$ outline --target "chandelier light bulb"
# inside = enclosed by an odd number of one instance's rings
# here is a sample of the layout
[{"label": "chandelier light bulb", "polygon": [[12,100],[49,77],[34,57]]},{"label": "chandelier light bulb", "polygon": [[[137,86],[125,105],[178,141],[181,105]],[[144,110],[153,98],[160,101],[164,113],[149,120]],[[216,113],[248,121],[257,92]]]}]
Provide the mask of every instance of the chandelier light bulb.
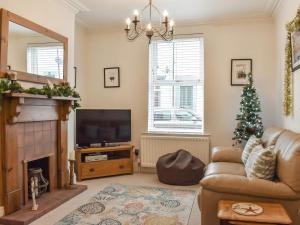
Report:
[{"label": "chandelier light bulb", "polygon": [[169,14],[168,14],[167,10],[164,10],[163,15],[164,18],[167,18]]},{"label": "chandelier light bulb", "polygon": [[134,14],[133,12],[134,16],[138,17],[139,15],[139,11],[138,10],[134,10]]},{"label": "chandelier light bulb", "polygon": [[150,31],[152,30],[152,26],[150,22],[147,26],[147,30]]},{"label": "chandelier light bulb", "polygon": [[126,23],[128,26],[132,23],[131,22],[130,18],[128,18],[126,19]]},{"label": "chandelier light bulb", "polygon": [[176,23],[172,20],[171,19],[169,24],[171,28],[173,28],[175,24]]}]

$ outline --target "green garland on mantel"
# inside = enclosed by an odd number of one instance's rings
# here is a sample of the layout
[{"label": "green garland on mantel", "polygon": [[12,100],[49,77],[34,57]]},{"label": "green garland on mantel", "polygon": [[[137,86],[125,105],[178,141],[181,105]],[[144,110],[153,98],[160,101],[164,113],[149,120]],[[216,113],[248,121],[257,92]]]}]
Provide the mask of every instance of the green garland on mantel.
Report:
[{"label": "green garland on mantel", "polygon": [[293,21],[292,21],[286,25],[287,34],[287,38],[285,50],[285,61],[284,82],[284,99],[283,106],[284,116],[288,116],[292,115],[294,107],[293,84],[293,80],[292,73],[293,75],[292,62],[292,33],[297,30],[300,29],[300,7],[297,12],[297,14]]},{"label": "green garland on mantel", "polygon": [[[0,81],[0,100],[2,100],[3,95],[1,94],[8,93],[24,93],[38,95],[44,95],[48,97],[49,98],[51,98],[55,96],[66,97],[72,97],[81,99],[79,93],[72,88],[70,86],[67,82],[64,82],[58,85],[54,84],[50,86],[48,83],[41,88],[32,87],[28,89],[24,89],[21,85],[21,84],[16,81],[12,81],[8,79],[4,79]],[[81,106],[79,105],[78,100],[74,100],[72,105],[72,109],[74,110]]]}]

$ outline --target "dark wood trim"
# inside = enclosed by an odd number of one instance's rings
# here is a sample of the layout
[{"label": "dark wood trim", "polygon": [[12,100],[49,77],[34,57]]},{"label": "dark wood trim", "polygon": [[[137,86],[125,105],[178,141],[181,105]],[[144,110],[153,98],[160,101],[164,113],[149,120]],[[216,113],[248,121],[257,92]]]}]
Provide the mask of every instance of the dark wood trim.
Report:
[{"label": "dark wood trim", "polygon": [[236,60],[246,61],[250,61],[251,65],[250,63],[250,73],[253,73],[253,60],[251,59],[244,58],[242,59],[231,59],[231,86],[245,86],[245,84],[233,84],[233,76],[232,78],[233,74],[232,74],[233,72],[233,62]]},{"label": "dark wood trim", "polygon": [[0,9],[0,34],[1,38],[0,49],[0,77],[6,77],[6,73],[9,72],[7,63],[8,45],[9,21],[13,22],[20,25],[54,39],[64,44],[64,62],[63,79],[59,79],[32,74],[24,72],[14,71],[18,73],[18,80],[44,84],[48,83],[48,80],[56,84],[57,84],[63,81],[67,81],[68,75],[68,38],[65,37],[59,34],[44,27],[4,9]]},{"label": "dark wood trim", "polygon": [[0,35],[1,39],[0,46],[0,71],[5,71],[6,73],[7,67],[7,61],[8,43],[8,26],[9,22],[8,20],[7,11],[4,9],[0,9]]}]

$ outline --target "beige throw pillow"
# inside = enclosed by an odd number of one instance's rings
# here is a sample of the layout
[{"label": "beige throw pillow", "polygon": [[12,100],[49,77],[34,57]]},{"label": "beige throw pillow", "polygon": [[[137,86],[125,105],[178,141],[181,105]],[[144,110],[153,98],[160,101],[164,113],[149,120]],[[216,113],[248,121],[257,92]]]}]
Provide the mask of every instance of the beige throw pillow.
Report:
[{"label": "beige throw pillow", "polygon": [[264,149],[262,145],[259,145],[254,148],[249,157],[245,166],[247,177],[254,178],[256,178],[268,180],[273,180],[275,175],[276,159],[276,154],[274,150],[274,145],[269,147],[265,148]]},{"label": "beige throw pillow", "polygon": [[254,148],[259,145],[262,144],[262,140],[259,138],[258,138],[254,135],[252,135],[248,140],[245,146],[242,154],[242,158],[241,158],[244,164],[246,165],[247,160],[249,156],[253,149]]}]

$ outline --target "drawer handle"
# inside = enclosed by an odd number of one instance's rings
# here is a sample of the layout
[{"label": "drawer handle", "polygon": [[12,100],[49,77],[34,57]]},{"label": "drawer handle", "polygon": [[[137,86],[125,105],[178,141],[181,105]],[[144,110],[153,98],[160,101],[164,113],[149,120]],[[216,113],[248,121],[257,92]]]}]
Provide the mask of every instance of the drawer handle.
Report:
[{"label": "drawer handle", "polygon": [[90,168],[89,171],[91,172],[95,172],[95,169],[94,168]]},{"label": "drawer handle", "polygon": [[119,169],[124,169],[124,165],[119,165]]}]

